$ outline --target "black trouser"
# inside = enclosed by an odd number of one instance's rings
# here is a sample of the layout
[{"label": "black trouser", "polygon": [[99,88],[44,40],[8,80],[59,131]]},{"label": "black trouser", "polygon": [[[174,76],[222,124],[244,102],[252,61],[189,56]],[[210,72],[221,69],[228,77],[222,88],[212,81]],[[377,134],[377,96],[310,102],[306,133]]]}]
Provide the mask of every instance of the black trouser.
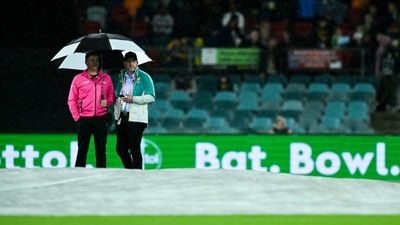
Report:
[{"label": "black trouser", "polygon": [[98,117],[82,117],[78,120],[77,124],[78,136],[78,152],[75,167],[86,167],[86,162],[89,145],[92,133],[94,136],[95,147],[96,157],[96,168],[106,168],[106,153],[107,133],[108,129],[107,122],[107,116],[100,116]]},{"label": "black trouser", "polygon": [[117,141],[116,146],[116,150],[125,168],[130,169],[142,169],[142,164],[143,160],[141,152],[141,145],[140,147],[142,137],[144,130],[147,126],[147,123],[133,122],[128,122],[129,114],[121,114],[121,124],[116,126]]}]

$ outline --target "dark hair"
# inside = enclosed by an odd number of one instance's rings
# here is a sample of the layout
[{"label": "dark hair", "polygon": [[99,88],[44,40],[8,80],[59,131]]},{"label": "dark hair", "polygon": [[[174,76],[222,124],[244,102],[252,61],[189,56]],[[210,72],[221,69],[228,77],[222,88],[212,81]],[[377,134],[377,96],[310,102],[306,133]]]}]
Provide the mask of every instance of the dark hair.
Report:
[{"label": "dark hair", "polygon": [[85,57],[85,61],[87,61],[89,57],[95,55],[99,57],[99,53],[97,52],[90,52],[86,53]]},{"label": "dark hair", "polygon": [[133,58],[136,62],[137,60],[137,55],[133,52],[129,52],[125,54],[124,59],[126,62],[129,58]]}]

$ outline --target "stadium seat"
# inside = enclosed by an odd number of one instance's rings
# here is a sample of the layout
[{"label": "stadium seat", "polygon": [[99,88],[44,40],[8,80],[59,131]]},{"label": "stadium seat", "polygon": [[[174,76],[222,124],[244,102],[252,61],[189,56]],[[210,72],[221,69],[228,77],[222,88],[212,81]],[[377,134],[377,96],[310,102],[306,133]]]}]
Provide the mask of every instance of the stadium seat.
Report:
[{"label": "stadium seat", "polygon": [[304,84],[300,83],[289,83],[287,86],[286,91],[284,95],[285,100],[294,100],[303,101],[303,99],[306,93],[306,89]]},{"label": "stadium seat", "polygon": [[211,116],[216,117],[222,117],[226,119],[228,121],[230,121],[231,120],[233,115],[233,111],[232,109],[228,109],[223,107],[216,107],[210,114]]},{"label": "stadium seat", "polygon": [[211,133],[236,133],[237,131],[236,129],[230,128],[225,118],[221,117],[212,117],[214,116],[210,117],[206,124],[207,131]]},{"label": "stadium seat", "polygon": [[371,103],[375,101],[375,89],[373,85],[368,83],[356,83],[354,87],[353,91],[350,96],[350,100],[354,101],[355,100],[359,100]]},{"label": "stadium seat", "polygon": [[329,101],[348,101],[349,96],[351,92],[351,88],[350,84],[338,82],[334,82],[336,83],[333,83],[331,89],[331,93],[329,97]]},{"label": "stadium seat", "polygon": [[259,84],[263,83],[263,81],[261,77],[262,76],[260,76],[257,74],[246,74],[244,77],[244,83],[254,83]]},{"label": "stadium seat", "polygon": [[154,82],[155,83],[159,82],[168,83],[168,84],[170,83],[172,79],[171,78],[168,74],[160,73],[158,73],[154,75],[153,74],[152,78]]},{"label": "stadium seat", "polygon": [[343,102],[339,102],[333,101],[335,102],[328,102],[325,111],[325,117],[341,119],[343,119],[345,115],[346,107],[345,103]]},{"label": "stadium seat", "polygon": [[219,91],[214,98],[214,102],[216,107],[228,109],[232,110],[236,107],[238,100],[235,92],[225,91]]},{"label": "stadium seat", "polygon": [[267,83],[279,83],[283,85],[287,85],[286,84],[288,81],[287,77],[282,75],[269,75],[267,79]]},{"label": "stadium seat", "polygon": [[162,121],[162,125],[169,131],[173,131],[171,132],[177,131],[181,129],[181,124],[183,120],[184,122],[184,113],[182,110],[176,109],[171,108],[165,112]]},{"label": "stadium seat", "polygon": [[281,105],[280,101],[266,101],[262,103],[262,107],[258,110],[256,111],[256,115],[260,117],[263,117],[274,118],[281,113]]},{"label": "stadium seat", "polygon": [[162,126],[160,125],[158,125],[154,126],[150,125],[145,129],[144,133],[147,134],[163,134],[168,133],[168,130]]},{"label": "stadium seat", "polygon": [[150,104],[149,106],[149,110],[158,110],[162,113],[171,108],[170,104],[167,100],[161,99],[157,99],[155,102]]},{"label": "stadium seat", "polygon": [[171,85],[169,83],[163,82],[156,82],[154,85],[156,95],[157,99],[167,99],[169,95],[171,89]]},{"label": "stadium seat", "polygon": [[158,110],[151,107],[149,110],[149,114],[148,118],[149,126],[158,126],[160,121],[161,121],[162,115],[162,113]]},{"label": "stadium seat", "polygon": [[303,106],[301,101],[293,100],[288,100],[283,103],[281,114],[285,117],[291,117],[297,120],[300,116],[303,110]]},{"label": "stadium seat", "polygon": [[253,115],[250,111],[246,110],[238,110],[234,111],[232,120],[230,122],[231,127],[233,127],[237,129],[242,132],[248,132],[250,124],[253,119]]},{"label": "stadium seat", "polygon": [[207,91],[213,93],[213,94],[216,93],[217,89],[217,84],[218,80],[217,76],[213,75],[205,74],[199,74],[201,75],[197,75],[196,78],[197,89],[201,91]]},{"label": "stadium seat", "polygon": [[172,91],[169,98],[171,104],[174,108],[179,109],[186,111],[187,111],[192,107],[191,100],[191,99],[188,93],[184,91],[180,90],[175,90],[177,91]]},{"label": "stadium seat", "polygon": [[232,84],[235,89],[238,90],[241,85],[242,81],[242,79],[241,74],[234,73],[230,73],[229,72],[228,77]]},{"label": "stadium seat", "polygon": [[312,127],[314,127],[318,126],[318,121],[319,121],[317,117],[311,115],[306,113],[302,113],[304,114],[299,118],[299,126],[303,128],[304,130],[308,132]]},{"label": "stadium seat", "polygon": [[306,86],[307,86],[311,79],[310,76],[306,75],[299,74],[295,74],[290,77],[290,83],[300,83],[305,85]]},{"label": "stadium seat", "polygon": [[335,80],[333,76],[328,74],[322,74],[324,75],[319,75],[315,76],[314,81],[314,82],[319,83],[323,83],[329,85],[331,85],[334,81]]},{"label": "stadium seat", "polygon": [[213,95],[212,93],[207,91],[199,90],[194,94],[193,99],[194,107],[197,108],[204,109],[209,111],[213,109],[214,108],[213,101]]},{"label": "stadium seat", "polygon": [[312,100],[324,102],[329,94],[329,90],[327,84],[319,83],[311,83],[309,86],[307,94],[306,94],[308,102],[309,101],[314,101]]},{"label": "stadium seat", "polygon": [[247,82],[243,83],[240,87],[240,92],[253,92],[257,94],[260,92],[261,88],[259,83],[250,83]]},{"label": "stadium seat", "polygon": [[342,74],[344,75],[339,75],[336,80],[336,82],[346,83],[350,85],[355,85],[353,84],[357,82],[357,76],[352,75],[348,75]]},{"label": "stadium seat", "polygon": [[209,117],[209,115],[207,111],[203,109],[198,109],[192,108],[194,109],[190,109],[184,122],[184,127],[188,129],[190,129],[194,131],[198,130],[199,131],[203,130],[204,127],[206,122]]},{"label": "stadium seat", "polygon": [[272,127],[272,121],[270,118],[262,117],[255,117],[252,122],[251,122],[249,127],[252,132],[261,133],[268,133],[268,132]]},{"label": "stadium seat", "polygon": [[259,109],[258,102],[258,96],[256,93],[252,92],[241,92],[239,96],[239,104],[237,109],[240,110],[245,110],[254,111]]},{"label": "stadium seat", "polygon": [[340,133],[345,131],[342,129],[341,128],[341,123],[340,119],[331,117],[323,117],[321,122],[317,131],[317,133]]},{"label": "stadium seat", "polygon": [[360,83],[368,83],[374,85],[372,86],[377,86],[378,81],[376,77],[377,76],[371,75],[366,75],[359,77],[357,82]]},{"label": "stadium seat", "polygon": [[283,87],[282,84],[278,83],[267,83],[263,88],[261,94],[261,100],[262,102],[271,101],[276,101],[280,102],[282,98]]},{"label": "stadium seat", "polygon": [[351,112],[362,111],[368,114],[369,112],[369,108],[367,103],[363,101],[352,101],[349,103],[348,110],[349,114]]}]

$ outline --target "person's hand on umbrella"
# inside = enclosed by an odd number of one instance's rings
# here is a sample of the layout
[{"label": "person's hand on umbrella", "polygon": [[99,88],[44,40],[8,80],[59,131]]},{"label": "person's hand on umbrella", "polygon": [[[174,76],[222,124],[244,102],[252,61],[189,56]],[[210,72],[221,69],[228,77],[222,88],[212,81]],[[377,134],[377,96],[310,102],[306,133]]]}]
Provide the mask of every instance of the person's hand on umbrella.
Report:
[{"label": "person's hand on umbrella", "polygon": [[126,96],[121,98],[123,102],[129,103],[133,103],[133,96]]}]

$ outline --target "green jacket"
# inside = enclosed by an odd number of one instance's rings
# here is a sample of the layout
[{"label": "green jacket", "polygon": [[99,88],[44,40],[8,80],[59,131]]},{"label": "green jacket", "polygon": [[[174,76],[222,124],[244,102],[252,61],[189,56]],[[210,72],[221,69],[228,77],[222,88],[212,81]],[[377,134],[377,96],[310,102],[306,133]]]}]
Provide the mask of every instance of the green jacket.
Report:
[{"label": "green jacket", "polygon": [[[137,67],[136,72],[135,70],[136,75],[136,79],[134,82],[133,96],[141,96],[144,94],[142,93],[152,95],[155,99],[155,94],[154,85],[153,81],[149,74],[148,74]],[[122,86],[124,82],[125,74],[127,70],[125,69],[120,72],[118,82],[115,91],[116,96],[120,95],[122,91]]]},{"label": "green jacket", "polygon": [[[136,78],[133,84],[133,89],[132,93],[133,97],[133,103],[130,103],[129,114],[129,121],[133,122],[137,122],[148,123],[148,104],[155,101],[155,96],[154,84],[152,78],[145,72],[137,68],[135,72]],[[122,93],[122,88],[124,81],[125,77],[126,69],[121,71],[115,91],[117,97]],[[120,111],[122,102],[120,97],[118,97],[114,106],[114,115],[116,120],[119,125],[120,122]]]}]

